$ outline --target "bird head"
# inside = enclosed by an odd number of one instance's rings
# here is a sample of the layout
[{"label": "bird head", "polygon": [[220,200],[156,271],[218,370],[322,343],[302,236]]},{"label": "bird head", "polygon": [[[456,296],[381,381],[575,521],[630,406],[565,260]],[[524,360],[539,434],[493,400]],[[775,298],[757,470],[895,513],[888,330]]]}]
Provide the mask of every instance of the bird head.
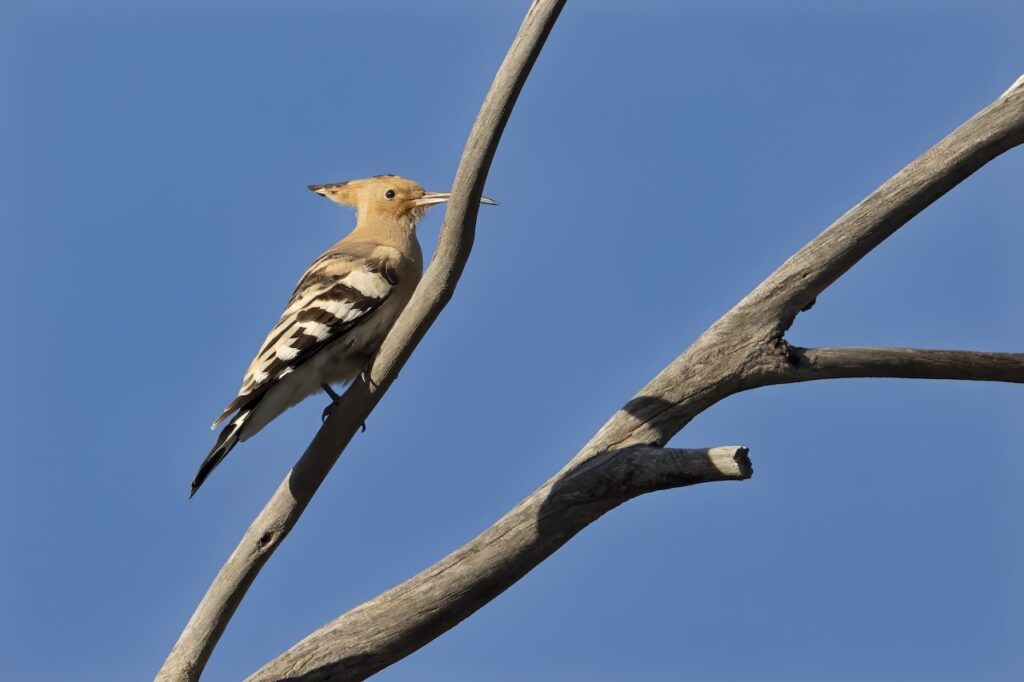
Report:
[{"label": "bird head", "polygon": [[[408,222],[414,228],[430,206],[449,201],[450,192],[426,192],[417,182],[394,175],[378,175],[370,178],[323,185],[309,185],[310,190],[337,203],[350,206],[356,209],[361,221],[376,218],[389,218]],[[497,205],[495,201],[486,197],[481,197],[480,202],[484,204]]]}]

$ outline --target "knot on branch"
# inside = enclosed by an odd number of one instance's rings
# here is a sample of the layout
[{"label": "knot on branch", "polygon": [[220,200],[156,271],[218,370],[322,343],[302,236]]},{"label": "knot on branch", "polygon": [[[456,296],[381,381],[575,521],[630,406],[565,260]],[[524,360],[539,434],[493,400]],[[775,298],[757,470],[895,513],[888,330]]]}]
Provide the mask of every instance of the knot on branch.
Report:
[{"label": "knot on branch", "polygon": [[780,336],[775,338],[771,342],[771,352],[778,362],[782,363],[785,367],[798,367],[803,360],[803,348],[791,344],[784,338]]}]

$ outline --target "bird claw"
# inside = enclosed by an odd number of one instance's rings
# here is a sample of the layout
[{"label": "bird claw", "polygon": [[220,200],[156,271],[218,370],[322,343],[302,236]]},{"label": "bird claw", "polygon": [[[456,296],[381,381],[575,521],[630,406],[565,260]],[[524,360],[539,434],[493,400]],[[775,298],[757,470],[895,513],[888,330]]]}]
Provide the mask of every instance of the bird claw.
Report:
[{"label": "bird claw", "polygon": [[[329,415],[331,408],[335,405],[332,403],[325,407],[322,413],[322,424],[325,423]],[[360,423],[360,431],[366,433],[366,426],[365,421]]]},{"label": "bird claw", "polygon": [[364,368],[360,374],[360,379],[369,387],[373,390],[375,390],[380,387],[376,382],[374,382],[370,376],[369,372],[369,368]]},{"label": "bird claw", "polygon": [[[330,413],[331,408],[340,402],[341,398],[330,386],[329,384],[325,383],[320,387],[331,397],[332,402],[325,407],[321,415],[322,423],[325,423]],[[366,426],[365,421],[360,424],[361,432],[366,432]]]},{"label": "bird claw", "polygon": [[322,424],[325,423],[329,415],[331,408],[339,402],[341,398],[331,387],[328,383],[325,383],[320,386],[329,396],[332,402],[326,407],[324,409],[321,416],[322,418]]}]

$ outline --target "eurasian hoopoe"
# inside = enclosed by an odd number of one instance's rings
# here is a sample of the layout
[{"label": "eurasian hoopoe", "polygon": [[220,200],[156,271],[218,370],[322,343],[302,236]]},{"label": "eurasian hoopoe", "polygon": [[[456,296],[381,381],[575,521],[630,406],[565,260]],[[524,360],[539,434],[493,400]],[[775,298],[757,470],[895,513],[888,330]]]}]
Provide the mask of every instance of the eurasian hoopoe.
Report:
[{"label": "eurasian hoopoe", "polygon": [[[308,187],[313,191],[335,202],[357,208],[357,222],[353,231],[317,258],[301,277],[279,321],[269,333],[244,376],[241,389],[211,428],[231,417],[192,481],[190,498],[237,443],[248,439],[287,409],[322,389],[336,400],[331,384],[353,381],[364,370],[410,298],[422,274],[422,252],[414,228],[431,205],[448,201],[449,193],[427,192],[417,183],[391,174],[360,180]],[[480,203],[497,204],[484,196]]]}]

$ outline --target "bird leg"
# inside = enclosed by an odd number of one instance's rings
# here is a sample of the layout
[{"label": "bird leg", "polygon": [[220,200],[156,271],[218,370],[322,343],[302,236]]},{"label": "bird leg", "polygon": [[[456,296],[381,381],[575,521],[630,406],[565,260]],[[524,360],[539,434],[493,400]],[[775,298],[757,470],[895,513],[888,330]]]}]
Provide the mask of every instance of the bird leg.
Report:
[{"label": "bird leg", "polygon": [[340,401],[341,396],[336,393],[328,383],[322,383],[321,388],[332,398],[332,405]]},{"label": "bird leg", "polygon": [[[328,394],[332,401],[327,407],[325,407],[322,413],[322,423],[326,422],[327,418],[328,418],[330,409],[341,400],[341,396],[334,391],[329,384],[325,382],[326,383],[321,384],[321,388]],[[361,431],[364,432],[366,431],[365,421],[361,423]]]},{"label": "bird leg", "polygon": [[325,382],[321,386],[325,393],[330,397],[332,402],[326,407],[324,409],[322,413],[322,423],[326,421],[331,407],[340,401],[340,396],[333,390],[329,384]]}]

